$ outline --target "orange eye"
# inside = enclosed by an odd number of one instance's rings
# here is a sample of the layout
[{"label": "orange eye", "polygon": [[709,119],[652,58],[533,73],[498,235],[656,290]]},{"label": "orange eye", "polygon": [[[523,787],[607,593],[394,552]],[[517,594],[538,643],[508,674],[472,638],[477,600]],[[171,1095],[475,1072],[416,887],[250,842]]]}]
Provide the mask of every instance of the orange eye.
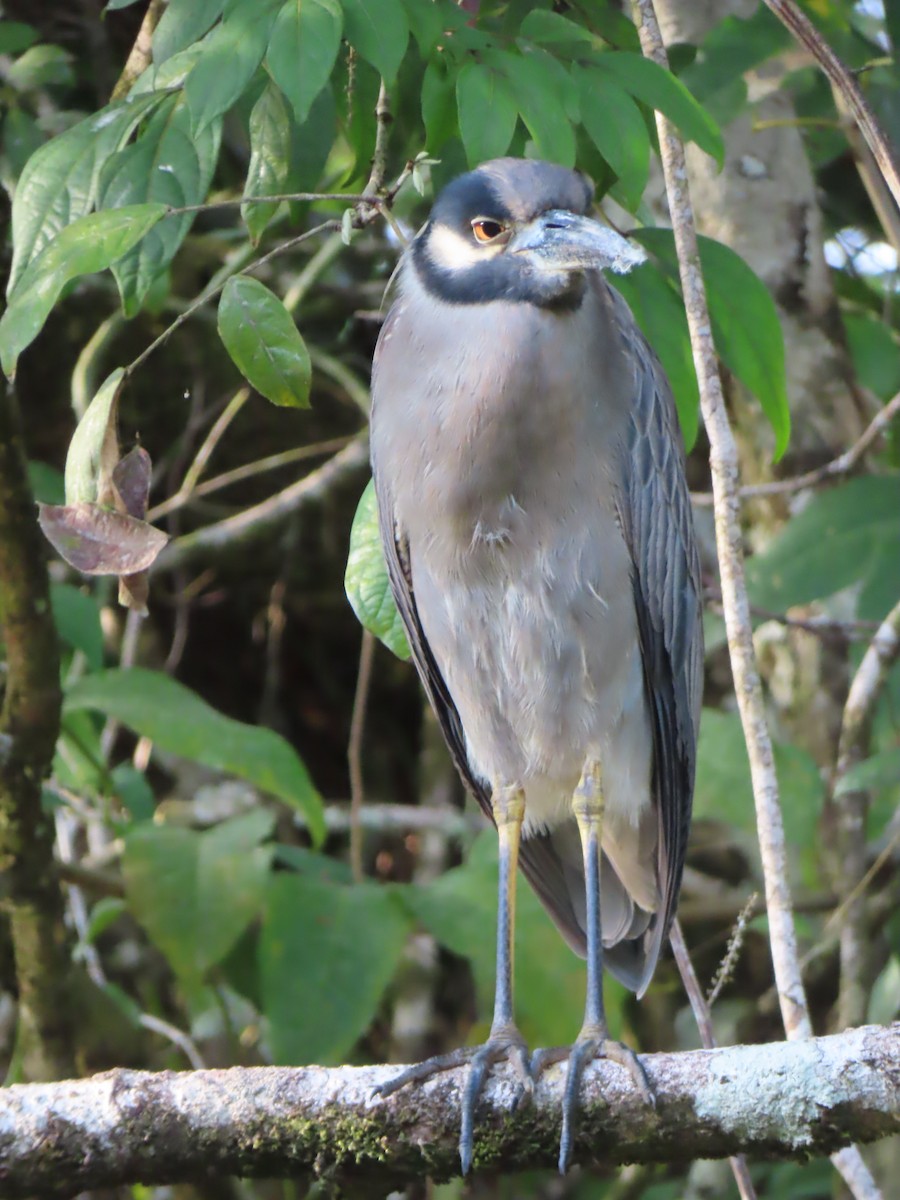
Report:
[{"label": "orange eye", "polygon": [[505,232],[505,227],[498,222],[487,219],[477,219],[472,222],[472,229],[476,240],[482,243],[487,243],[493,241]]}]

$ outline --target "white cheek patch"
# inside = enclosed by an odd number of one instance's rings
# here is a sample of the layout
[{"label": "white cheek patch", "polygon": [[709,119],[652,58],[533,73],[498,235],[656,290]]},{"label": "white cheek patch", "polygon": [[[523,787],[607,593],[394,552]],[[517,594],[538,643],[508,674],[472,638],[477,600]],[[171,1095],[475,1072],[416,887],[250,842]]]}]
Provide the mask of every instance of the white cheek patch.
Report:
[{"label": "white cheek patch", "polygon": [[490,246],[476,243],[473,237],[468,238],[445,226],[434,226],[430,232],[427,245],[428,253],[435,266],[448,270],[457,270],[472,266],[494,257],[502,251],[502,245]]}]

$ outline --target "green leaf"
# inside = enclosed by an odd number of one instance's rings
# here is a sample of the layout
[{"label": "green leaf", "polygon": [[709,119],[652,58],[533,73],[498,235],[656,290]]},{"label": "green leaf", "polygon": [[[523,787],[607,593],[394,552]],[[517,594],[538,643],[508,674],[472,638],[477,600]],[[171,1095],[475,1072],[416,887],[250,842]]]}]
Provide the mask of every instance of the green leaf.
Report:
[{"label": "green leaf", "polygon": [[[748,757],[739,715],[704,708],[701,718],[697,765],[697,781],[694,799],[694,816],[728,824],[747,834],[747,849],[754,843],[756,827],[755,809]],[[816,834],[822,801],[822,782],[816,763],[807,752],[791,744],[775,742],[774,749],[786,838],[796,855],[804,858],[804,874],[812,886],[816,881],[818,865],[815,859]]]},{"label": "green leaf", "polygon": [[161,100],[162,94],[153,92],[110,105],[45,143],[27,162],[18,181],[12,208],[13,259],[6,296],[12,296],[26,267],[67,225],[90,212],[96,201],[100,170],[106,160],[127,138],[139,120]]},{"label": "green leaf", "polygon": [[[199,204],[205,199],[218,157],[221,134],[221,120],[213,120],[200,133],[192,134],[190,112],[178,97],[172,97],[153,116],[137,140],[110,158],[101,173],[101,207],[111,209],[145,201],[157,201],[175,208]],[[172,260],[195,218],[195,213],[170,218],[149,233],[136,248],[113,266],[126,318],[136,315],[156,279]]]},{"label": "green leaf", "polygon": [[152,36],[153,64],[158,65],[198,41],[211,27],[221,14],[226,0],[170,0]]},{"label": "green leaf", "polygon": [[303,876],[278,873],[271,881],[259,948],[260,973],[263,1010],[269,1024],[272,1053],[276,1064],[341,1063],[374,1019],[383,994],[396,969],[412,924],[390,889],[369,883],[346,887]]},{"label": "green leaf", "polygon": [[85,655],[89,669],[98,670],[103,666],[104,642],[98,605],[92,597],[71,584],[51,583],[50,588],[51,605],[57,630],[62,641]]},{"label": "green leaf", "polygon": [[690,451],[696,440],[699,422],[699,394],[686,316],[680,296],[651,260],[626,275],[617,275],[609,281],[625,298],[648,342],[659,358],[672,388],[686,449]]},{"label": "green leaf", "polygon": [[501,74],[477,63],[469,62],[464,65],[458,74],[456,86],[460,133],[470,167],[474,167],[485,160],[502,156],[507,152],[515,130],[518,116],[518,108],[509,83]]},{"label": "green leaf", "polygon": [[900,1012],[900,957],[894,952],[873,985],[867,1008],[866,1019],[868,1023],[887,1025],[896,1020]]},{"label": "green leaf", "polygon": [[27,49],[38,40],[38,33],[32,26],[22,22],[3,20],[0,23],[0,54],[9,55],[18,54]]},{"label": "green leaf", "polygon": [[126,835],[123,870],[129,909],[166,956],[177,975],[191,987],[197,987],[211,967],[222,961],[263,906],[269,877],[271,848],[258,844],[271,834],[275,819],[267,812],[258,810],[237,817],[203,833],[181,828],[142,823]]},{"label": "green leaf", "polygon": [[[715,347],[725,365],[758,399],[775,433],[775,461],[784,453],[790,437],[790,414],[787,395],[783,333],[774,302],[767,288],[738,254],[727,246],[702,236],[699,241],[701,266],[707,290]],[[672,232],[664,229],[641,229],[632,235],[662,262],[672,280],[678,281],[677,259]]]},{"label": "green leaf", "polygon": [[77,276],[95,273],[109,266],[135,246],[166,213],[166,206],[158,203],[132,205],[115,210],[89,214],[69,225],[31,263],[21,278],[0,321],[0,361],[7,375],[13,376],[19,355],[37,336],[65,285]]},{"label": "green leaf", "polygon": [[115,409],[125,372],[123,368],[117,368],[110,374],[97,391],[75,430],[67,453],[65,473],[65,501],[67,505],[96,502],[103,469],[110,474],[118,457],[115,429]]},{"label": "green leaf", "polygon": [[441,59],[436,58],[428,63],[423,78],[421,90],[421,103],[423,120],[426,132],[426,149],[431,153],[438,153],[448,140],[457,134],[457,118],[454,82]]},{"label": "green leaf", "polygon": [[755,554],[747,563],[747,579],[751,603],[769,611],[783,612],[793,606],[824,598],[883,573],[892,560],[895,577],[900,570],[900,476],[864,476],[816,494],[788,522],[761,553]]},{"label": "green leaf", "polygon": [[525,16],[520,27],[520,36],[550,46],[568,45],[581,42],[590,44],[594,42],[594,35],[587,29],[557,13],[541,9],[534,9]]},{"label": "green leaf", "polygon": [[343,0],[344,18],[344,33],[351,46],[378,71],[388,85],[394,82],[405,53],[409,37],[409,22],[404,8],[400,0]]},{"label": "green leaf", "polygon": [[218,331],[227,351],[237,367],[254,388],[276,405],[291,407],[309,407],[311,368],[308,350],[291,317],[278,297],[256,279],[238,275],[229,279],[223,291],[218,310]]},{"label": "green leaf", "polygon": [[[287,185],[291,148],[291,124],[289,110],[281,91],[271,82],[265,89],[252,110],[249,123],[251,152],[247,176],[243,194],[245,198],[283,193]],[[242,205],[241,213],[255,246],[278,208],[278,203],[252,203]]]},{"label": "green leaf", "polygon": [[184,87],[195,133],[200,133],[212,122],[229,110],[243,93],[263,59],[281,0],[243,0],[228,7],[221,23],[212,31],[205,43],[203,52],[187,77]]},{"label": "green leaf", "polygon": [[892,330],[881,318],[862,313],[843,312],[843,320],[853,364],[860,382],[884,400],[889,400],[900,388],[900,347]]},{"label": "green leaf", "polygon": [[900,781],[900,747],[895,747],[873,755],[849,768],[839,780],[835,789],[835,796],[839,797],[853,791],[874,791],[897,785]]},{"label": "green leaf", "polygon": [[345,579],[345,588],[348,599],[360,623],[378,637],[394,654],[403,659],[410,659],[410,651],[403,624],[392,595],[380,537],[376,495],[374,481],[370,480],[360,499],[351,529],[350,542]]},{"label": "green leaf", "polygon": [[518,110],[542,158],[571,167],[575,164],[576,150],[574,130],[560,97],[561,92],[555,72],[547,64],[555,61],[535,52],[523,55],[504,53],[491,54],[490,60],[509,80]]},{"label": "green leaf", "polygon": [[640,110],[625,90],[597,69],[576,69],[575,76],[581,99],[582,124],[595,146],[617,176],[621,192],[630,211],[637,209],[647,182],[650,156],[650,141],[645,122]]},{"label": "green leaf", "polygon": [[55,45],[39,44],[28,49],[10,65],[6,72],[5,82],[15,91],[26,92],[38,90],[50,86],[71,85],[73,81],[73,74],[71,66],[72,58],[68,52]]},{"label": "green leaf", "polygon": [[718,125],[684,86],[679,79],[656,63],[640,54],[626,51],[596,53],[591,61],[614,77],[620,85],[637,99],[668,117],[686,139],[694,142],[703,150],[714,158],[720,167],[724,164],[724,146]]},{"label": "green leaf", "polygon": [[91,708],[115,718],[166,751],[246,779],[261,790],[273,794],[305,815],[313,840],[320,844],[325,832],[321,800],[295,750],[271,729],[247,725],[222,715],[187,688],[161,673],[136,668],[129,670],[111,670],[84,677],[68,688],[65,700],[65,713]]},{"label": "green leaf", "polygon": [[273,79],[289,101],[298,124],[302,125],[308,116],[313,102],[327,83],[339,51],[343,26],[343,14],[338,0],[287,0],[277,15],[271,34],[266,55],[266,66]]}]

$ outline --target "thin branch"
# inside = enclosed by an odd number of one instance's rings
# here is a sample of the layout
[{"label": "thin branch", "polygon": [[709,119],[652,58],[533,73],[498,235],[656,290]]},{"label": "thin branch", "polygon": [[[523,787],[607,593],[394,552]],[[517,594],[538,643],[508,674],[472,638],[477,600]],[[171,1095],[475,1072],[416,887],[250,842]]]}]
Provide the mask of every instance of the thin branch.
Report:
[{"label": "thin branch", "polygon": [[364,877],[363,854],[363,832],[361,816],[365,801],[362,762],[362,750],[375,647],[375,637],[368,629],[364,629],[362,635],[357,682],[352,714],[347,754],[351,793],[350,816],[350,858],[354,880],[360,883]]},{"label": "thin branch", "polygon": [[[402,1068],[385,1066],[374,1068],[260,1068],[154,1073],[120,1070],[57,1085],[22,1085],[0,1090],[0,1191],[11,1200],[37,1194],[48,1197],[136,1182],[158,1184],[218,1174],[258,1177],[326,1178],[335,1190],[352,1181],[354,1194],[385,1194],[411,1178],[446,1179],[458,1173],[458,1110],[465,1068],[449,1072],[424,1085],[381,1099],[372,1092]],[[900,1039],[895,1028],[868,1027],[832,1037],[642,1057],[657,1100],[655,1108],[647,1107],[620,1066],[601,1060],[585,1070],[576,1158],[591,1165],[612,1166],[621,1162],[681,1161],[746,1152],[760,1158],[809,1156],[832,1151],[852,1140],[874,1140],[900,1131]],[[476,1168],[504,1171],[549,1167],[556,1162],[564,1067],[549,1068],[537,1085],[533,1103],[514,1108],[516,1090],[513,1070],[505,1065],[492,1071],[484,1088],[482,1138],[476,1141]]]},{"label": "thin branch", "polygon": [[229,470],[198,484],[189,492],[185,492],[183,486],[172,497],[149,510],[145,519],[152,523],[192,500],[202,498],[225,488],[267,472],[298,463],[314,457],[331,454],[344,448],[354,439],[352,434],[305,445],[262,458]]},{"label": "thin branch", "polygon": [[812,53],[832,85],[839,90],[856,124],[862,133],[892,195],[896,205],[900,208],[900,171],[891,146],[880,127],[854,76],[837,56],[808,19],[791,0],[765,0],[768,7],[802,44]]},{"label": "thin branch", "polygon": [[900,656],[900,605],[898,601],[875,634],[852,681],[843,714],[835,773],[831,795],[837,818],[838,852],[844,895],[841,907],[839,1020],[843,1028],[865,1019],[868,997],[869,932],[863,893],[858,884],[866,875],[866,824],[870,797],[865,789],[838,791],[838,785],[853,766],[869,755],[872,720],[890,669]]},{"label": "thin branch", "polygon": [[290,514],[322,499],[328,492],[368,464],[368,442],[366,436],[360,436],[320,467],[294,484],[261,503],[227,519],[178,538],[167,546],[151,569],[170,571],[210,555],[248,545],[276,526]]},{"label": "thin branch", "polygon": [[112,92],[111,101],[120,100],[127,96],[137,79],[152,62],[152,36],[163,14],[165,6],[164,0],[150,0],[137,36],[121,74]]},{"label": "thin branch", "polygon": [[[699,257],[683,147],[669,120],[657,111],[656,122],[694,360],[700,389],[701,407],[710,444],[716,535],[727,635],[736,695],[749,756],[766,895],[774,970],[783,1020],[789,1038],[810,1037],[812,1030],[799,963],[787,871],[787,856],[773,752],[759,674],[756,665],[746,585],[739,511],[737,450],[723,397]],[[634,0],[642,52],[664,68],[669,65],[651,0]]]},{"label": "thin branch", "polygon": [[[877,439],[885,432],[894,418],[900,415],[900,393],[898,393],[879,411],[854,445],[833,460],[798,477],[742,486],[738,490],[738,496],[742,499],[765,496],[788,495],[817,486],[823,483],[850,473],[858,466],[866,453]],[[702,507],[713,505],[713,493],[692,493],[692,503]]]},{"label": "thin branch", "polygon": [[289,251],[323,232],[340,230],[340,223],[330,219],[280,244],[242,269],[227,273],[219,272],[215,282],[208,287],[175,318],[166,329],[137,356],[126,368],[126,376],[133,374],[153,352],[165,344],[174,332],[196,312],[219,294],[233,275],[245,274],[262,266],[276,257]]},{"label": "thin branch", "polygon": [[[708,1050],[713,1049],[716,1044],[710,1008],[700,987],[679,922],[676,917],[670,931],[670,941],[682,981],[700,1034],[703,1047]],[[731,1156],[729,1161],[736,1184],[742,1200],[756,1200],[756,1195],[745,1157],[741,1154]]]}]

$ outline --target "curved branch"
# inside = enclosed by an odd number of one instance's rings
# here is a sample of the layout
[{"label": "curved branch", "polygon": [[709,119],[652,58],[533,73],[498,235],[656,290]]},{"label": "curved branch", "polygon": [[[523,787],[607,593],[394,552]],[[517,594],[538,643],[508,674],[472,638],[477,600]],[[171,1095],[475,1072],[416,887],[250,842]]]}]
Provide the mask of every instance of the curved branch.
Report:
[{"label": "curved branch", "polygon": [[[19,1085],[0,1091],[0,1189],[5,1197],[46,1196],[65,1194],[137,1181],[163,1183],[224,1173],[247,1177],[317,1175],[339,1184],[385,1191],[415,1176],[445,1179],[458,1173],[457,1139],[461,1069],[381,1100],[372,1091],[402,1068],[385,1066],[365,1068],[241,1068],[158,1074],[120,1070],[56,1085]],[[603,1061],[586,1070],[577,1154],[579,1161],[610,1165],[630,1161],[681,1161],[748,1151],[760,1158],[801,1157],[830,1152],[851,1141],[870,1141],[900,1131],[900,1025],[887,1028],[869,1027],[819,1039],[646,1056],[642,1058],[657,1096],[656,1109],[646,1107],[619,1066]],[[537,1087],[533,1104],[513,1110],[514,1087],[511,1069],[495,1070],[487,1084],[476,1146],[476,1167],[507,1170],[553,1166],[556,1160],[564,1066],[548,1069]]]}]

